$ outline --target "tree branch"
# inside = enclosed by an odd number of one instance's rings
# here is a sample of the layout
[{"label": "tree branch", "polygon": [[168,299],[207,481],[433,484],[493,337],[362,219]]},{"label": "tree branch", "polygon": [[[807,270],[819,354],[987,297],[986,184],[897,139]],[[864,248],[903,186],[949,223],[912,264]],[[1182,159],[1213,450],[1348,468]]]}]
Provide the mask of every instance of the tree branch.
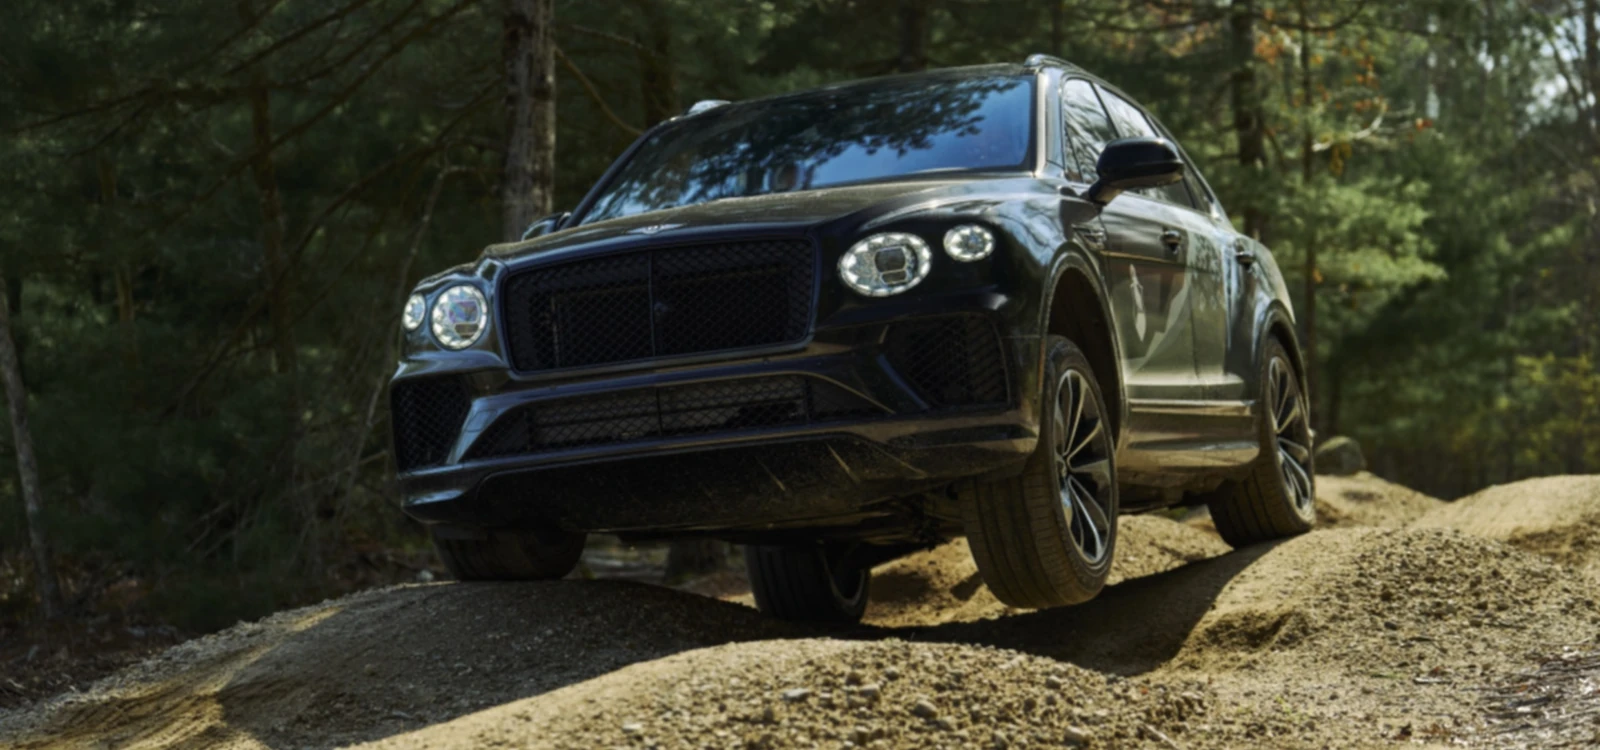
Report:
[{"label": "tree branch", "polygon": [[603,113],[613,124],[636,137],[643,134],[643,130],[624,122],[608,105],[593,84],[565,53],[559,46],[555,46],[554,51],[556,55],[570,72],[574,75]]}]

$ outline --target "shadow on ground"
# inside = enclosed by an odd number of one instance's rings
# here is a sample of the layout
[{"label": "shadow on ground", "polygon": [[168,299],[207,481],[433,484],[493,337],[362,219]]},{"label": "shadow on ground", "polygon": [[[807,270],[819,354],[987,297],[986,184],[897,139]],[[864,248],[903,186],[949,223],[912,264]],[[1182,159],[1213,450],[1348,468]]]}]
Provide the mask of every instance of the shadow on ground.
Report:
[{"label": "shadow on ground", "polygon": [[379,590],[280,615],[181,646],[81,698],[65,700],[30,727],[0,726],[0,739],[11,737],[23,748],[99,745],[167,747],[329,747],[376,740],[589,680],[627,666],[698,648],[736,642],[825,636],[861,640],[888,638],[991,645],[1024,651],[1111,673],[1134,674],[1153,669],[1172,657],[1227,583],[1269,549],[1265,545],[1113,586],[1092,603],[1059,610],[1025,613],[993,620],[919,628],[854,628],[841,632],[774,622],[746,607],[659,587],[616,581],[566,581],[518,584],[443,584]]}]

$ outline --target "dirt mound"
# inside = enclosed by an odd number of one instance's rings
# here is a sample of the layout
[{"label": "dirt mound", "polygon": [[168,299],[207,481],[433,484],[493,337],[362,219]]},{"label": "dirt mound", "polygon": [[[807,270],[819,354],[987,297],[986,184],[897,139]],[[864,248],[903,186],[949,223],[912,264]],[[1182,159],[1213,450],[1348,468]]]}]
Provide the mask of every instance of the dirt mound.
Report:
[{"label": "dirt mound", "polygon": [[78,747],[113,738],[124,747],[219,746],[245,747],[332,746],[392,735],[605,674],[630,664],[715,644],[785,635],[795,631],[745,608],[656,587],[629,583],[564,581],[526,584],[445,584],[377,590],[278,615],[184,644],[95,686],[88,694],[67,696],[30,713],[0,717],[0,746],[11,740],[20,748]]},{"label": "dirt mound", "polygon": [[1323,528],[1358,526],[1397,528],[1405,525],[1444,505],[1441,501],[1397,484],[1386,481],[1368,472],[1363,471],[1351,476],[1335,476],[1319,475],[1316,479],[1316,493],[1318,525]]},{"label": "dirt mound", "polygon": [[837,747],[844,743],[876,747],[1004,746],[1009,743],[1051,747],[1090,742],[1097,746],[1123,747],[1162,737],[1191,746],[1209,745],[1207,737],[1193,736],[1188,720],[1206,714],[1209,702],[1203,683],[1113,679],[1049,660],[999,649],[901,642],[850,642],[816,639],[738,644],[692,652],[633,667],[538,698],[511,703],[452,722],[375,743],[376,747],[414,748],[513,746],[576,748],[625,746],[704,747]]},{"label": "dirt mound", "polygon": [[[985,586],[964,541],[956,540],[875,568],[866,623],[883,627],[922,627],[954,622],[968,622],[1018,612],[995,599]],[[1122,581],[1148,576],[1228,552],[1230,548],[1213,535],[1160,516],[1121,516],[1116,550],[1109,582],[1112,586]]]},{"label": "dirt mound", "polygon": [[[1333,528],[1233,551],[1194,528],[1155,517],[1125,518],[1116,583],[1087,605],[1031,613],[1005,610],[982,590],[962,543],[946,545],[883,567],[869,626],[831,631],[775,623],[746,607],[653,586],[607,581],[409,586],[370,592],[277,616],[177,647],[84,693],[0,717],[0,745],[23,747],[320,747],[366,742],[406,746],[662,747],[925,746],[1061,746],[1088,737],[1092,746],[1216,748],[1495,742],[1492,723],[1516,700],[1484,703],[1483,685],[1511,685],[1563,646],[1595,643],[1600,624],[1596,585],[1548,558],[1513,546],[1591,518],[1595,480],[1564,478],[1497,489],[1431,512],[1417,528]],[[1392,525],[1395,509],[1365,519]],[[1484,535],[1424,526],[1455,525]]]},{"label": "dirt mound", "polygon": [[1422,528],[1453,528],[1470,534],[1506,542],[1516,547],[1553,558],[1561,563],[1600,577],[1600,476],[1559,476],[1526,480],[1492,487],[1438,508],[1418,520],[1415,525]]}]

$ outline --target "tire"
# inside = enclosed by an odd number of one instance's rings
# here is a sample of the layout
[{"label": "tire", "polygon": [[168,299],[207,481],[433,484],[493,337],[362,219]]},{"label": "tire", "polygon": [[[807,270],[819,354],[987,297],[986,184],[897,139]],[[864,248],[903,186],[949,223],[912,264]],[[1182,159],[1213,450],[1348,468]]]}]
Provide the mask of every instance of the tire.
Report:
[{"label": "tire", "polygon": [[1004,604],[1026,608],[1043,608],[1080,603],[1094,598],[1104,586],[1114,555],[1117,530],[1118,493],[1114,460],[1114,442],[1106,416],[1109,412],[1088,359],[1076,345],[1058,335],[1046,339],[1045,385],[1038,451],[1026,463],[1022,475],[995,481],[965,483],[957,487],[969,549],[988,587]]},{"label": "tire", "polygon": [[1315,476],[1307,400],[1285,346],[1273,337],[1264,343],[1260,374],[1260,411],[1257,428],[1261,452],[1245,479],[1226,483],[1206,500],[1215,526],[1223,540],[1235,548],[1310,531],[1315,521]]},{"label": "tire", "polygon": [[765,614],[782,620],[855,624],[861,619],[867,605],[871,571],[869,567],[851,566],[844,562],[841,549],[820,544],[805,545],[745,545],[744,554],[750,584],[758,609]]},{"label": "tire", "polygon": [[584,547],[585,535],[557,531],[519,532],[496,530],[481,539],[462,539],[442,537],[436,529],[433,533],[433,543],[441,559],[456,579],[462,581],[548,580],[563,578],[576,567]]}]

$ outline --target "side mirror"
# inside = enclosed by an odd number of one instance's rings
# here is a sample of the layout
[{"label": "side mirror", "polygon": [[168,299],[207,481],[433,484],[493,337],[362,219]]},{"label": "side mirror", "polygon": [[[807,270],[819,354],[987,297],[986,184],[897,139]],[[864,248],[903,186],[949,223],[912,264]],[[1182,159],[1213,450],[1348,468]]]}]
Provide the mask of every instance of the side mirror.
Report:
[{"label": "side mirror", "polygon": [[521,236],[523,241],[551,233],[560,229],[571,217],[571,212],[559,212],[539,219],[530,224]]},{"label": "side mirror", "polygon": [[1088,189],[1087,196],[1090,201],[1103,206],[1126,190],[1167,185],[1180,181],[1184,174],[1184,165],[1176,149],[1165,139],[1144,137],[1118,139],[1106,145],[1099,158],[1097,165],[1098,180]]}]

